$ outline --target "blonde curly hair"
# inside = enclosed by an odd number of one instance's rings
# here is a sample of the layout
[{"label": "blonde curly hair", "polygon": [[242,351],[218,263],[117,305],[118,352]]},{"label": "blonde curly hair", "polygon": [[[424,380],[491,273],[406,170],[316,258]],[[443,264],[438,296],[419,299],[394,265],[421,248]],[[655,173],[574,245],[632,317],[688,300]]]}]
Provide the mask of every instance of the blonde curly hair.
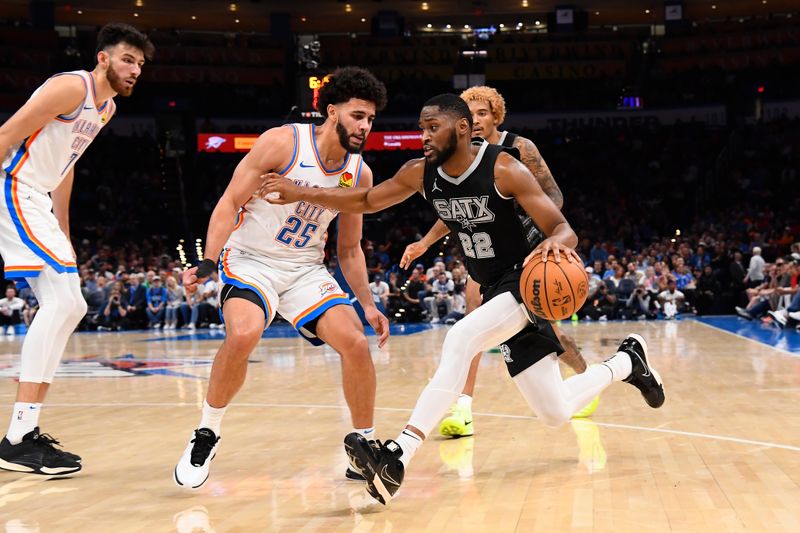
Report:
[{"label": "blonde curly hair", "polygon": [[498,124],[502,124],[506,114],[506,108],[504,99],[500,93],[494,88],[486,86],[475,86],[463,91],[460,96],[464,101],[468,103],[472,101],[482,101],[487,102],[494,117]]}]

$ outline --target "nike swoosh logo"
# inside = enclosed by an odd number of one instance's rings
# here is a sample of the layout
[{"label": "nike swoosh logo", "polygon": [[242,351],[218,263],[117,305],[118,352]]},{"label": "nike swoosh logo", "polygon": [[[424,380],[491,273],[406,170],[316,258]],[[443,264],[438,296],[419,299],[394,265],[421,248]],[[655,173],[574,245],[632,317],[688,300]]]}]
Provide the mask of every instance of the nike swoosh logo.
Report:
[{"label": "nike swoosh logo", "polygon": [[465,422],[465,426],[471,424],[472,422],[472,420]]},{"label": "nike swoosh logo", "polygon": [[312,164],[310,165],[305,164],[301,161],[299,165],[300,165],[301,168],[313,168],[315,165]]},{"label": "nike swoosh logo", "polygon": [[388,474],[387,469],[388,465],[384,465],[381,471],[381,478],[390,482],[399,487],[400,483],[395,480]]},{"label": "nike swoosh logo", "polygon": [[85,105],[83,109],[88,110],[95,109],[92,107],[86,106]]},{"label": "nike swoosh logo", "polygon": [[639,358],[646,370],[642,377],[650,377],[651,374],[650,373],[649,367],[643,359],[637,354],[638,359]]}]

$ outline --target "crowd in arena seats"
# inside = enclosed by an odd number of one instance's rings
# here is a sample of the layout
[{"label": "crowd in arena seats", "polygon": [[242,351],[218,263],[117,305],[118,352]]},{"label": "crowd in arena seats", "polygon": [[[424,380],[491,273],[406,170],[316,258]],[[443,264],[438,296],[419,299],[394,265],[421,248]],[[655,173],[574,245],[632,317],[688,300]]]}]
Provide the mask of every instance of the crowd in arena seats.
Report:
[{"label": "crowd in arena seats", "polygon": [[[580,249],[589,281],[589,295],[585,304],[576,314],[576,319],[595,321],[615,320],[673,319],[682,314],[729,314],[734,310],[748,320],[760,319],[781,326],[797,327],[800,319],[800,242],[792,243],[786,253],[763,265],[763,277],[747,285],[755,258],[760,258],[758,247],[751,250],[747,262],[742,250],[705,235],[704,241],[694,244],[696,236],[679,242],[665,237],[638,251],[616,248],[609,242],[595,242],[589,250]],[[89,308],[80,328],[101,331],[133,329],[221,328],[218,299],[221,283],[215,274],[189,296],[181,285],[180,264],[165,253],[159,254],[149,247],[146,256],[135,245],[112,252],[109,246],[102,246],[93,254],[80,250],[81,288]],[[386,253],[374,253],[375,243],[365,239],[363,247],[366,256],[373,250],[370,287],[375,302],[393,321],[453,324],[464,316],[466,305],[464,291],[466,276],[462,257],[444,240],[408,271],[402,271]],[[37,308],[36,298],[28,287],[18,295],[14,284],[9,284],[0,303],[0,332],[12,336],[20,323],[29,324]],[[328,267],[333,271],[336,267],[335,256],[329,256]]]},{"label": "crowd in arena seats", "polygon": [[123,263],[115,269],[102,269],[97,271],[85,265],[80,268],[82,290],[89,306],[87,314],[82,323],[83,328],[92,330],[105,331],[148,328],[170,330],[181,328],[191,330],[200,327],[222,328],[218,310],[218,297],[221,285],[216,274],[199,286],[197,291],[188,296],[181,285],[180,268],[176,267],[169,269],[170,261],[162,268],[130,272]]}]

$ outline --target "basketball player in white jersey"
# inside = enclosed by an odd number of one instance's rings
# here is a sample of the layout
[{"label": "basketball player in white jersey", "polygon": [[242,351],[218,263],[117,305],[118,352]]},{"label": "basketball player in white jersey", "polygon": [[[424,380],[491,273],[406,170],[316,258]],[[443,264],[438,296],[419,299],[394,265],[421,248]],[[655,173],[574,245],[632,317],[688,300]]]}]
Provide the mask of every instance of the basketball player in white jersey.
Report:
[{"label": "basketball player in white jersey", "polygon": [[[241,161],[210,219],[203,263],[184,272],[184,285],[189,292],[216,268],[224,285],[219,300],[226,326],[226,337],[215,358],[200,422],[174,471],[174,481],[180,486],[193,489],[201,486],[209,476],[209,467],[217,449],[223,413],[245,380],[248,357],[277,313],[293,325],[302,336],[316,345],[326,343],[341,355],[344,396],[351,412],[353,431],[374,440],[373,415],[375,392],[375,373],[365,333],[348,297],[322,264],[326,234],[338,211],[303,201],[277,207],[253,196],[265,170],[275,172],[304,187],[364,188],[372,186],[372,173],[360,155],[377,111],[385,107],[386,88],[368,71],[350,66],[336,70],[320,90],[317,108],[327,118],[320,128],[310,124],[293,124],[267,130]],[[362,215],[344,214],[338,217],[338,261],[350,286],[365,312],[366,319],[379,335],[378,345],[383,346],[389,334],[388,321],[376,308],[368,284],[365,260],[361,249]],[[364,480],[356,472],[348,468],[347,478]]]},{"label": "basketball player in white jersey", "polygon": [[113,97],[131,95],[144,63],[153,54],[153,46],[145,35],[127,24],[111,23],[101,29],[97,37],[96,66],[92,72],[76,71],[57,74],[46,81],[16,113],[0,127],[0,145],[4,150],[0,181],[3,191],[0,203],[0,250],[5,266],[5,277],[16,280],[18,286],[28,283],[34,291],[40,306],[22,345],[19,385],[9,428],[0,445],[0,469],[48,475],[69,474],[81,469],[80,457],[54,448],[58,441],[39,431],[38,420],[42,405],[71,333],[85,314],[87,306],[81,294],[75,254],[70,242],[69,203],[74,177],[74,164],[112,117],[116,108]]},{"label": "basketball player in white jersey", "polygon": [[[535,144],[528,139],[507,131],[499,131],[498,126],[504,122],[506,114],[505,100],[496,89],[486,86],[476,86],[463,91],[460,96],[469,105],[473,121],[472,137],[480,137],[492,144],[497,144],[518,150],[520,160],[530,171],[544,192],[559,209],[563,209],[563,195],[550,170]],[[471,408],[481,354],[476,354],[472,362],[464,389],[454,405],[449,416],[442,420],[438,430],[443,436],[460,437],[473,436],[475,429]],[[401,259],[400,267],[407,268],[416,259],[425,253],[429,247],[450,232],[444,222],[438,220],[421,240],[407,246]],[[558,359],[578,373],[584,372],[587,366],[573,338],[562,332],[556,324],[551,324],[565,351]],[[481,305],[482,298],[478,284],[470,276],[466,286],[467,314]],[[543,235],[526,214],[518,209],[532,249],[544,239]],[[575,416],[589,416],[597,405],[596,401]],[[527,349],[524,345],[516,346],[508,345],[515,352]]]},{"label": "basketball player in white jersey", "polygon": [[[472,119],[468,105],[458,95],[442,94],[428,100],[420,113],[424,157],[407,161],[394,176],[369,189],[303,188],[273,172],[267,175],[257,193],[275,203],[311,202],[349,213],[376,212],[396,204],[419,192],[458,237],[470,274],[482,286],[483,300],[480,307],[455,324],[446,335],[438,368],[420,396],[407,425],[395,441],[371,442],[356,432],[345,437],[345,447],[352,466],[365,477],[369,494],[386,505],[402,484],[406,467],[446,410],[463,389],[470,363],[475,353],[523,335],[531,348],[524,359],[515,357],[504,360],[514,382],[530,407],[545,424],[555,427],[567,421],[592,398],[616,381],[624,381],[637,388],[649,407],[658,408],[666,401],[659,374],[650,366],[645,339],[630,333],[609,359],[565,380],[560,375],[557,358],[564,351],[548,322],[536,320],[528,311],[520,293],[520,277],[524,266],[536,253],[546,259],[551,251],[555,261],[581,262],[573,248],[579,240],[562,214],[542,190],[527,168],[498,145],[471,143]],[[517,201],[547,236],[533,252],[513,201]]]}]

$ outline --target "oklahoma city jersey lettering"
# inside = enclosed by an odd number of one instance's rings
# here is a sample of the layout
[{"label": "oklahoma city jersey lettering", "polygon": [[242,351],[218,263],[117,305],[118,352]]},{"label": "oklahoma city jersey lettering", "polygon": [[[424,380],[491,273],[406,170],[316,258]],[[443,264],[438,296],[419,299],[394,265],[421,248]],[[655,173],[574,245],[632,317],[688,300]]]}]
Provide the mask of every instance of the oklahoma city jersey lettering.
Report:
[{"label": "oklahoma city jersey lettering", "polygon": [[[257,198],[253,198],[239,210],[236,225],[227,246],[269,258],[277,258],[285,261],[307,264],[321,263],[324,256],[324,249],[329,223],[338,215],[337,211],[303,201],[284,205],[274,205]],[[292,124],[283,127],[292,128],[295,142],[293,155],[289,164],[279,173],[301,186],[316,187],[353,187],[357,185],[363,161],[361,155],[349,154],[339,169],[325,169],[317,151],[314,136],[314,124]]]},{"label": "oklahoma city jersey lettering", "polygon": [[[83,80],[86,90],[84,101],[69,115],[60,115],[20,143],[13,145],[3,161],[2,168],[9,175],[41,192],[50,192],[56,189],[68,172],[105,125],[109,122],[115,110],[115,105],[112,98],[102,102],[96,102],[95,97],[96,92],[92,76],[87,71],[74,71],[55,75],[58,76],[78,76]],[[31,99],[41,90],[42,85],[32,94]]]}]

